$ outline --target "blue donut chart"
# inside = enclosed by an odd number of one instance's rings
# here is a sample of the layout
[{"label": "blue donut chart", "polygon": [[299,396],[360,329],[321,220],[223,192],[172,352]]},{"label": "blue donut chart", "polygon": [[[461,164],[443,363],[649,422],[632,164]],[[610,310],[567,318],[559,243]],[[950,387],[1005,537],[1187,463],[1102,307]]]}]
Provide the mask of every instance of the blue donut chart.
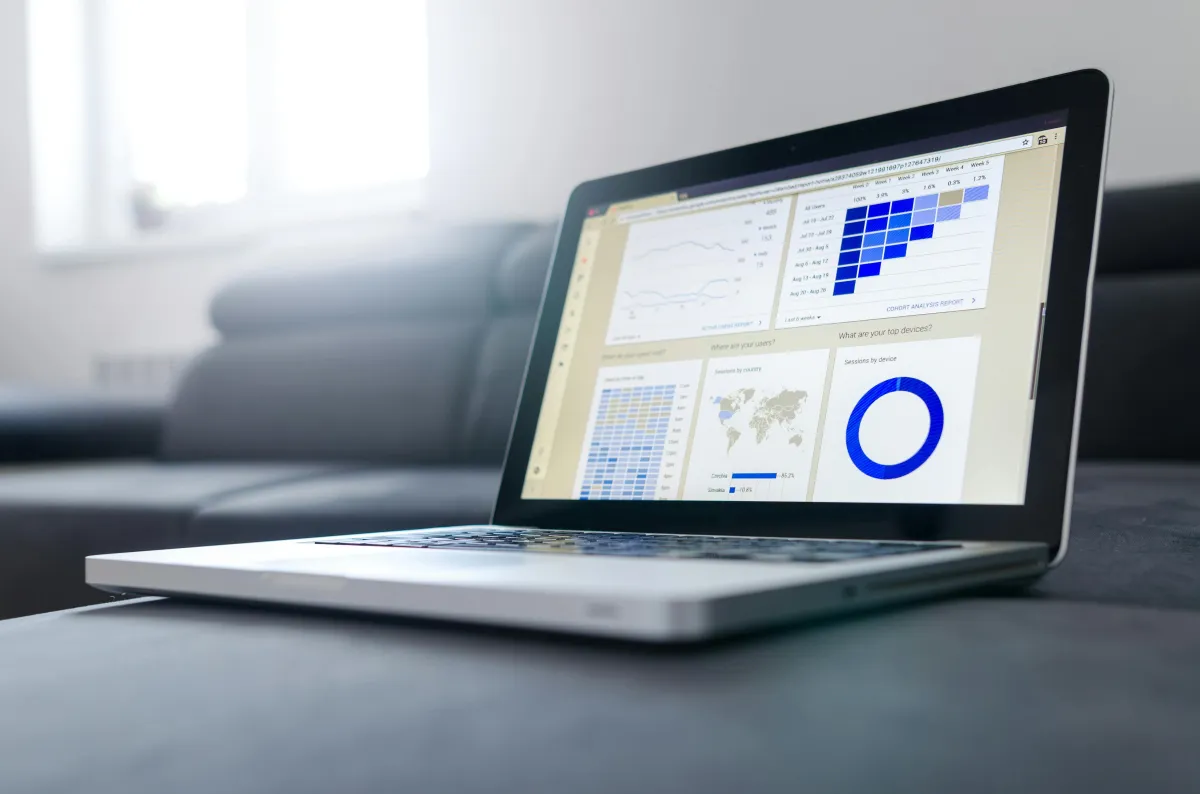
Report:
[{"label": "blue donut chart", "polygon": [[[911,377],[898,377],[886,380],[874,386],[863,395],[851,411],[846,430],[846,444],[850,459],[861,472],[873,478],[883,480],[896,479],[910,474],[926,462],[935,450],[942,436],[944,425],[944,412],[941,400],[931,386],[922,380]],[[879,399],[894,392],[908,392],[920,398],[924,403],[929,413],[930,422],[928,434],[921,446],[910,458],[895,464],[882,464],[873,460],[864,452],[860,440],[861,423],[866,411]]]}]

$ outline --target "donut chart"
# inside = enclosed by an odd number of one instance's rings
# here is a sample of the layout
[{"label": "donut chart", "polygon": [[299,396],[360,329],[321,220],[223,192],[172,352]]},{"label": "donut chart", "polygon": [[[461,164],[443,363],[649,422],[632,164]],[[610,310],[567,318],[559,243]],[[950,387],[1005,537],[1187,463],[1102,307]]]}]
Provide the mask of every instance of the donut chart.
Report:
[{"label": "donut chart", "polygon": [[[851,461],[856,468],[864,474],[877,480],[893,480],[911,474],[927,461],[936,449],[942,437],[945,419],[942,402],[935,390],[925,381],[912,377],[895,377],[882,381],[871,388],[860,398],[851,411],[846,428],[846,447]],[[882,464],[870,458],[862,448],[860,437],[862,420],[868,409],[881,398],[894,392],[908,392],[920,398],[928,410],[930,422],[927,436],[918,450],[907,459],[895,464]]]}]

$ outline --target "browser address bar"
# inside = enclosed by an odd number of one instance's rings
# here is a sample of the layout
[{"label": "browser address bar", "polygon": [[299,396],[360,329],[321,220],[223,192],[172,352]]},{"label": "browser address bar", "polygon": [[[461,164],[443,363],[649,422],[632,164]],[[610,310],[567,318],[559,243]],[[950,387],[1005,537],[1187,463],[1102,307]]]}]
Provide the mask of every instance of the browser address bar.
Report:
[{"label": "browser address bar", "polygon": [[617,222],[623,224],[748,201],[765,199],[815,188],[831,187],[915,169],[933,167],[1031,148],[1036,135],[1030,134],[935,153],[863,166],[700,198],[681,201],[677,203],[645,210],[628,212],[618,215]]}]

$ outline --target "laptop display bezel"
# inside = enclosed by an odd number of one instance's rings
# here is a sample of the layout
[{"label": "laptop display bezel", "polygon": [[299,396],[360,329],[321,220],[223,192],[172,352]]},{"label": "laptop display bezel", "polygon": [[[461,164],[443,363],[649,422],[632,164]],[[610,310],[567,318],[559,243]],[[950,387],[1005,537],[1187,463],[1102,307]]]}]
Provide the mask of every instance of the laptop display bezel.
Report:
[{"label": "laptop display bezel", "polygon": [[[1108,118],[1111,85],[1104,74],[1090,69],[669,163],[583,183],[571,195],[558,236],[509,446],[493,522],[508,525],[570,529],[902,540],[1033,541],[1049,544],[1052,558],[1064,540],[1077,418],[1077,399]],[[772,171],[1041,116],[1060,119],[1065,111],[1068,120],[1060,180],[1025,499],[1021,505],[770,502],[604,501],[522,499],[522,490],[580,232],[589,208]]]}]

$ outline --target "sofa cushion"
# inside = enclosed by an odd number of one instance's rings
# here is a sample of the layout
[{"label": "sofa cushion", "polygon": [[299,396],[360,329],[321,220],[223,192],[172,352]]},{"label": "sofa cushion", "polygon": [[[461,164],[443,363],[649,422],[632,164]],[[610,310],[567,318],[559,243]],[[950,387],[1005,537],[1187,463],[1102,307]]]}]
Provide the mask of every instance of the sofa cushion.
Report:
[{"label": "sofa cushion", "polygon": [[499,312],[516,312],[530,314],[536,312],[540,304],[557,236],[557,227],[553,225],[543,225],[532,229],[521,236],[511,246],[494,272],[493,297]]},{"label": "sofa cushion", "polygon": [[188,542],[184,531],[190,518],[200,507],[249,488],[295,480],[333,470],[333,466],[302,465],[234,465],[127,463],[113,463],[0,470],[0,618],[105,601],[105,595],[83,584],[84,557],[93,554],[184,546]]},{"label": "sofa cushion", "polygon": [[256,460],[444,463],[461,459],[462,412],[483,326],[481,317],[471,316],[361,328],[351,328],[233,339],[201,355],[185,375],[166,423],[163,456],[172,460]]},{"label": "sofa cushion", "polygon": [[189,545],[199,545],[344,534],[488,522],[499,486],[500,470],[493,468],[452,467],[442,468],[430,467],[411,469],[372,469],[337,473],[256,489],[221,500],[203,508],[189,524],[185,533]]},{"label": "sofa cushion", "polygon": [[500,465],[503,461],[524,377],[536,319],[530,314],[502,317],[490,323],[484,337],[467,399],[463,424],[463,445],[468,461]]},{"label": "sofa cushion", "polygon": [[1192,271],[1200,266],[1195,253],[1180,244],[1194,234],[1196,210],[1200,205],[1200,181],[1177,184],[1105,191],[1100,234],[1097,252],[1097,271],[1101,274]]},{"label": "sofa cushion", "polygon": [[432,226],[407,230],[402,237],[373,242],[366,251],[348,251],[343,247],[289,256],[284,267],[274,267],[239,279],[221,290],[212,301],[210,312],[213,325],[225,337],[308,330],[336,326],[386,323],[397,319],[478,313],[486,310],[491,274],[512,241],[533,227],[529,224],[495,223],[458,226]]},{"label": "sofa cushion", "polygon": [[1096,280],[1082,410],[1079,455],[1083,459],[1200,460],[1200,414],[1188,408],[1200,399],[1200,382],[1192,371],[1200,353],[1200,274],[1154,274],[1142,276],[1113,276]]}]

